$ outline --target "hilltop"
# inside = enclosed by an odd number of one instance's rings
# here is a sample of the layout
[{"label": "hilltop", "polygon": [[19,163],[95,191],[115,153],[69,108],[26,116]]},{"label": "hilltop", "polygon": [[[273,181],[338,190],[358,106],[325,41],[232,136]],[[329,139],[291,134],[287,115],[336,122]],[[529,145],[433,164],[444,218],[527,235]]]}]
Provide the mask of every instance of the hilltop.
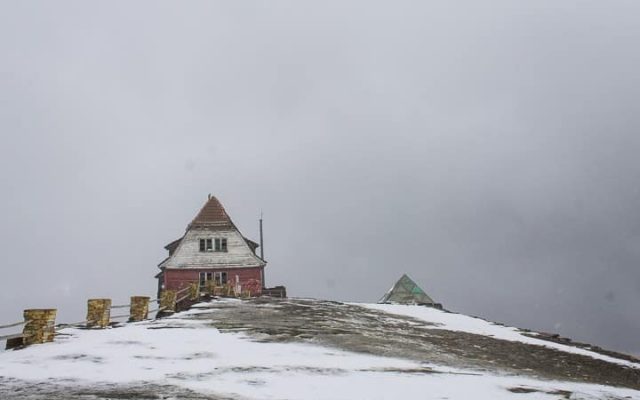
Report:
[{"label": "hilltop", "polygon": [[188,310],[163,319],[119,325],[103,330],[67,328],[51,343],[0,353],[0,398],[5,399],[316,399],[387,399],[405,396],[429,399],[640,399],[640,363],[632,357],[555,339],[476,318],[421,306],[343,303],[308,299],[274,299],[258,298],[249,300],[217,300],[197,304]]}]

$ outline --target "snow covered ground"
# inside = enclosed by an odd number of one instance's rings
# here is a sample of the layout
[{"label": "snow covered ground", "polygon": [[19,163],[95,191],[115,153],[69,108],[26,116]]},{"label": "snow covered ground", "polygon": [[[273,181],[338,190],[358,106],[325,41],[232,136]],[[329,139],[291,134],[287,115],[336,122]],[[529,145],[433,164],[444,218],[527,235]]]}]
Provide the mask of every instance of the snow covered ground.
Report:
[{"label": "snow covered ground", "polygon": [[547,347],[566,352],[588,356],[597,359],[634,368],[640,368],[640,364],[612,357],[577,347],[552,342],[525,335],[523,331],[516,328],[496,324],[479,318],[467,316],[462,314],[450,313],[433,308],[415,305],[379,304],[358,304],[364,307],[389,313],[407,316],[435,324],[433,328],[440,329],[465,332],[492,337],[499,339]]},{"label": "snow covered ground", "polygon": [[[54,343],[33,346],[20,350],[0,353],[0,398],[39,398],[35,392],[23,393],[17,392],[24,382],[64,385],[71,387],[91,387],[109,384],[125,388],[132,385],[155,388],[169,385],[194,391],[210,398],[255,399],[393,399],[405,396],[422,399],[581,399],[640,399],[640,392],[630,389],[592,384],[535,379],[512,374],[446,367],[405,359],[351,352],[311,343],[274,342],[256,341],[254,337],[242,332],[223,332],[215,328],[208,319],[198,317],[212,312],[206,303],[198,308],[162,320],[133,323],[105,330],[64,329]],[[453,314],[434,314],[430,309],[401,306],[365,305],[371,308],[428,319],[450,329],[465,329],[492,335],[505,335],[506,340],[516,340],[518,333],[502,327],[486,326],[479,322],[462,319]],[[148,398],[169,398],[159,393],[150,393]],[[62,391],[59,396],[46,398],[69,398]]]}]

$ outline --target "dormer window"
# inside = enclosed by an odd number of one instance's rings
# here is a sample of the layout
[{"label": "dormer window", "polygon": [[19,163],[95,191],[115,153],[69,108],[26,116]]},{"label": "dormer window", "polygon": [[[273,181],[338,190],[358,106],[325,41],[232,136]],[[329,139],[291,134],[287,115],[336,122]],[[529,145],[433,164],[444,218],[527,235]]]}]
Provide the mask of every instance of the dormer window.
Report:
[{"label": "dormer window", "polygon": [[215,241],[215,251],[220,252],[227,252],[227,239],[225,238],[216,238]]},{"label": "dormer window", "polygon": [[[227,238],[216,238],[215,241],[210,238],[205,239],[199,239],[199,248],[200,252],[214,252],[212,251],[221,252],[227,252]],[[213,247],[215,242],[215,248]]]},{"label": "dormer window", "polygon": [[202,252],[208,252],[213,251],[212,240],[213,239],[200,239],[199,244],[199,250]]}]

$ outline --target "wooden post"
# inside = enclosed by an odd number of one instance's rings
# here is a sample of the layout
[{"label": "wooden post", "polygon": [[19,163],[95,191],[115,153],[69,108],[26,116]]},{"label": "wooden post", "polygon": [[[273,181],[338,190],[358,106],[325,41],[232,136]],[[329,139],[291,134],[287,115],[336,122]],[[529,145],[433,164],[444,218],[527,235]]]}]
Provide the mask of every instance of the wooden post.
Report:
[{"label": "wooden post", "polygon": [[160,303],[160,307],[164,313],[171,312],[176,312],[176,291],[172,290],[164,290],[161,292]]},{"label": "wooden post", "polygon": [[146,296],[132,296],[130,300],[130,316],[129,321],[133,322],[142,321],[148,318],[149,306],[149,302],[150,298]]},{"label": "wooden post", "polygon": [[55,332],[55,319],[57,311],[56,309],[28,309],[23,311],[23,314],[26,324],[23,329],[23,342],[25,345],[45,343],[46,342],[51,342],[54,340]]},{"label": "wooden post", "polygon": [[199,299],[200,293],[199,283],[198,282],[194,282],[190,284],[189,291],[189,299],[192,301],[196,301]]},{"label": "wooden post", "polygon": [[224,295],[228,296],[226,297],[231,297],[235,295],[234,286],[229,282],[226,283],[224,287]]},{"label": "wooden post", "polygon": [[109,325],[110,321],[111,299],[88,299],[87,324],[88,327],[94,327],[105,328]]}]

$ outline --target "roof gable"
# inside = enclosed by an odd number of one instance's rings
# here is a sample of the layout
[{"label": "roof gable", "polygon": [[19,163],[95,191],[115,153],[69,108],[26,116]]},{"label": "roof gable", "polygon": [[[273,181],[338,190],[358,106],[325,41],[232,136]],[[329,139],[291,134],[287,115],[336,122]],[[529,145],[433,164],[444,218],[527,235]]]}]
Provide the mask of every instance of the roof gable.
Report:
[{"label": "roof gable", "polygon": [[[267,263],[254,253],[259,245],[243,236],[235,225],[218,199],[210,195],[205,203],[196,216],[187,227],[186,231],[182,238],[173,241],[164,247],[169,251],[169,256],[159,264],[158,268],[205,268],[264,267]],[[211,241],[219,239],[225,240],[226,245],[225,250],[203,251],[201,242],[204,240]]]}]

